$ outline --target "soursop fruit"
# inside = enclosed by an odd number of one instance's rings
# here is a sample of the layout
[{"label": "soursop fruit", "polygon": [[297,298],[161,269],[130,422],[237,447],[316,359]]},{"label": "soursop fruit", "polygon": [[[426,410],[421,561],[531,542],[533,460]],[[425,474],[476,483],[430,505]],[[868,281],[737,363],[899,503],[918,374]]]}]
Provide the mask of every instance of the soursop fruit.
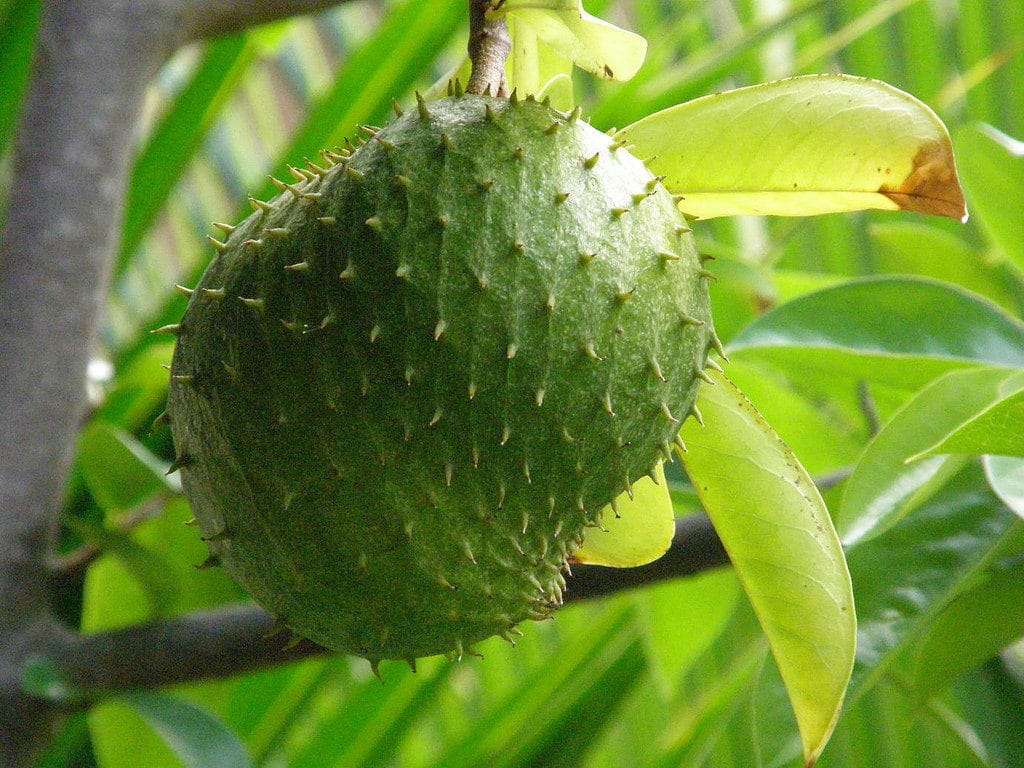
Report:
[{"label": "soursop fruit", "polygon": [[535,101],[459,95],[412,109],[350,151],[324,152],[271,202],[254,201],[255,212],[233,229],[196,288],[179,327],[167,407],[185,490],[214,558],[266,608],[296,633],[329,648],[376,660],[457,653],[494,634],[509,636],[523,619],[543,619],[562,601],[566,565],[603,508],[661,462],[693,406],[713,336],[705,270],[672,196],[629,150],[580,119]]}]

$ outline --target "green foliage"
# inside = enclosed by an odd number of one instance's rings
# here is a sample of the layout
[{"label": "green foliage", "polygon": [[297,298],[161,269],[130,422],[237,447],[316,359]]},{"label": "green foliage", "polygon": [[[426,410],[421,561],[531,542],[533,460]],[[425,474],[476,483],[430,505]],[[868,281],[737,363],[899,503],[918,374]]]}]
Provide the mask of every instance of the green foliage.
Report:
[{"label": "green foliage", "polygon": [[666,177],[665,186],[683,197],[679,205],[686,214],[703,219],[742,214],[801,216],[872,208],[912,210],[964,219],[963,199],[955,175],[946,173],[952,147],[944,125],[926,105],[886,84],[860,78],[820,75],[791,78],[702,97],[648,116],[622,129],[617,135],[635,145],[642,156],[654,156],[648,163],[652,171]]},{"label": "green foliage", "polygon": [[698,400],[705,422],[686,424],[681,432],[688,449],[680,457],[725,547],[766,634],[791,699],[804,744],[804,758],[812,764],[819,756],[834,729],[854,658],[857,631],[852,588],[843,553],[823,501],[806,470],[733,383],[720,374],[712,377],[714,385],[703,388]]},{"label": "green foliage", "polygon": [[[603,2],[587,9],[642,34],[650,44],[645,66],[626,84],[576,77],[575,96],[597,128],[622,126],[691,98],[780,77],[834,69],[886,81],[929,104],[950,127],[972,218],[966,225],[883,212],[803,219],[733,219],[694,224],[701,251],[716,257],[715,320],[732,359],[726,370],[817,479],[851,476],[824,496],[844,535],[860,628],[852,688],[820,766],[1013,768],[1021,750],[1022,654],[1007,647],[1024,634],[1024,474],[1019,457],[972,455],[997,448],[978,441],[911,461],[1003,405],[1013,421],[999,434],[1018,439],[1015,380],[1024,366],[1024,263],[1020,235],[1019,140],[1024,137],[1023,3],[952,3],[797,0],[767,14],[764,2]],[[189,764],[190,742],[217,719],[242,743],[253,765],[476,765],[799,766],[803,761],[797,727],[761,628],[731,569],[562,610],[556,621],[527,626],[516,648],[484,643],[484,659],[383,667],[384,686],[348,658],[331,658],[172,691],[191,708],[194,726],[169,750],[127,703],[111,701],[69,724],[44,765],[156,766]],[[192,568],[205,556],[181,499],[150,471],[171,461],[167,432],[148,433],[148,422],[161,411],[169,346],[148,330],[178,320],[184,305],[172,284],[194,285],[209,256],[207,221],[235,221],[244,192],[264,196],[260,180],[384,118],[393,97],[403,103],[463,61],[464,1],[399,0],[379,17],[362,4],[281,26],[273,43],[232,38],[175,59],[153,92],[156,115],[137,161],[118,274],[101,351],[116,371],[85,434],[66,511],[67,545],[83,537],[105,551],[86,577],[82,629],[94,631],[242,599],[222,575]],[[5,90],[0,139],[6,138],[25,75],[31,35],[16,35],[20,49],[0,44],[0,82]],[[0,15],[31,31],[39,4],[12,0]],[[693,509],[693,490],[679,472],[668,474],[679,515]],[[533,63],[539,87],[565,64],[549,49]],[[142,502],[163,511],[127,533],[120,526]]]}]

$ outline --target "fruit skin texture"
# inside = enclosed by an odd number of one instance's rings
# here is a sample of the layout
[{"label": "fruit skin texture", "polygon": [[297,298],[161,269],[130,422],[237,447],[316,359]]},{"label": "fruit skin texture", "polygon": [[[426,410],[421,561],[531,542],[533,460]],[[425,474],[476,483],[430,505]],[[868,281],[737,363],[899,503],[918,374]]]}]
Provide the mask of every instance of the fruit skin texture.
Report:
[{"label": "fruit skin texture", "polygon": [[376,660],[461,652],[497,633],[507,638],[521,620],[545,618],[561,602],[566,562],[605,506],[658,463],[691,410],[713,337],[705,277],[688,228],[670,196],[637,158],[583,121],[535,102],[462,95],[412,109],[351,153],[324,154],[324,162],[236,227],[196,288],[180,326],[167,406],[185,489],[212,554],[256,599],[293,631],[329,648]]}]

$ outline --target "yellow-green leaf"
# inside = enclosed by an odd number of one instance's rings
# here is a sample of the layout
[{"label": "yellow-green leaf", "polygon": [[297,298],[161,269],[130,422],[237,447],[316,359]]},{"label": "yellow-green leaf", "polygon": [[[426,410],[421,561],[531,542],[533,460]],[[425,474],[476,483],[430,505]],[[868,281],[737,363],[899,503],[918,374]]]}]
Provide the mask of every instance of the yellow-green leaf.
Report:
[{"label": "yellow-green leaf", "polygon": [[702,387],[699,402],[706,427],[688,421],[681,432],[689,450],[681,454],[685,468],[720,537],[764,629],[788,693],[800,731],[807,766],[815,763],[836,725],[854,661],[856,630],[852,585],[842,549],[821,496],[797,458],[738,389],[724,375],[710,372],[717,385]]},{"label": "yellow-green leaf", "polygon": [[701,218],[745,214],[799,216],[868,209],[907,210],[964,220],[967,216],[947,129],[931,109],[913,97],[882,82],[842,75],[802,76],[707,96],[655,113],[621,130],[618,136],[634,145],[639,156],[657,156],[647,163],[652,172],[665,176],[665,186],[682,197],[679,208],[689,215]]},{"label": "yellow-green leaf", "polygon": [[648,477],[643,478],[633,485],[633,499],[624,493],[616,501],[614,508],[610,505],[604,509],[601,520],[605,530],[598,528],[588,529],[583,545],[574,556],[578,562],[615,567],[634,567],[654,561],[663,555],[670,547],[675,530],[674,513],[663,469],[660,463],[656,473],[657,482]]},{"label": "yellow-green leaf", "polygon": [[495,13],[506,14],[518,25],[525,25],[539,38],[582,69],[604,78],[618,80],[629,80],[643,64],[648,44],[644,38],[588,14],[583,8],[580,0],[507,0]]}]

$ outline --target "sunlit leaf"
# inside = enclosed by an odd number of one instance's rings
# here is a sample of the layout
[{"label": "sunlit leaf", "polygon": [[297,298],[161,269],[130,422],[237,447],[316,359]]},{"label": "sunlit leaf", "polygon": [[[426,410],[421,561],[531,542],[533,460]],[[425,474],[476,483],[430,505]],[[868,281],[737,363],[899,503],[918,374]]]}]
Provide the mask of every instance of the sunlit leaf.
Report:
[{"label": "sunlit leaf", "polygon": [[754,322],[729,343],[729,354],[753,355],[799,372],[811,368],[868,381],[915,389],[953,368],[975,365],[1024,367],[1024,325],[987,300],[949,284],[918,278],[872,278],[854,280],[801,297],[776,309]]},{"label": "sunlit leaf", "polygon": [[958,408],[961,418],[955,429],[931,446],[913,456],[910,460],[941,454],[992,454],[1020,457],[1024,456],[1024,372],[1005,374],[993,398],[970,413]]},{"label": "sunlit leaf", "polygon": [[722,568],[683,579],[673,579],[635,591],[634,600],[646,625],[645,638],[652,668],[667,693],[677,690],[680,677],[695,664],[703,653],[717,642],[735,610],[740,591],[735,574],[731,569]]},{"label": "sunlit leaf", "polygon": [[639,156],[657,156],[647,164],[653,173],[666,176],[665,186],[682,196],[679,206],[685,213],[701,218],[748,214],[798,216],[867,209],[907,210],[964,219],[966,211],[956,172],[950,139],[944,125],[926,105],[897,89],[877,81],[835,74],[798,77],[704,97],[652,114],[621,130],[618,136],[634,145]]},{"label": "sunlit leaf", "polygon": [[608,79],[629,80],[642,65],[648,44],[644,38],[588,14],[583,8],[580,0],[507,0],[497,13],[509,15],[518,24],[525,24],[542,40],[584,70]]},{"label": "sunlit leaf", "polygon": [[706,427],[690,422],[681,431],[689,450],[680,455],[696,490],[708,512],[764,628],[791,699],[803,741],[805,761],[813,763],[825,745],[837,721],[854,656],[856,629],[852,588],[843,553],[824,504],[811,479],[796,458],[738,389],[721,374],[712,374],[717,385],[702,387],[699,401]]},{"label": "sunlit leaf", "polygon": [[[382,685],[375,679],[370,679],[350,692],[345,706],[331,710],[311,733],[309,743],[289,761],[289,768],[321,768],[326,764],[351,768],[370,768],[387,762],[390,755],[397,751],[408,731],[416,727],[421,715],[445,689],[458,666],[435,659],[417,661],[417,672],[394,665],[384,671],[386,684]],[[302,729],[311,728],[311,723],[302,722]]]},{"label": "sunlit leaf", "polygon": [[[520,95],[533,94],[540,96],[542,91],[555,80],[565,77],[569,82],[564,86],[556,86],[556,92],[551,104],[557,109],[571,109],[575,104],[572,94],[571,74],[573,69],[573,62],[560,54],[548,44],[539,38],[533,28],[524,22],[518,22],[515,13],[507,19],[512,43],[512,48],[507,64],[507,69],[510,89],[515,89]],[[559,103],[559,98],[564,97],[567,90],[569,97],[568,103]]]},{"label": "sunlit leaf", "polygon": [[156,693],[139,691],[122,695],[121,699],[127,703],[162,737],[187,768],[208,768],[213,765],[222,768],[250,768],[252,764],[238,738],[215,717],[194,703],[178,698]]},{"label": "sunlit leaf", "polygon": [[582,547],[573,556],[578,562],[615,567],[631,567],[646,564],[662,556],[670,547],[675,529],[673,508],[663,468],[659,463],[656,482],[647,476],[633,485],[633,498],[624,492],[617,500],[614,507],[606,507],[601,514],[602,528],[588,528]]},{"label": "sunlit leaf", "polygon": [[989,484],[995,494],[1017,515],[1024,519],[1024,459],[1015,457],[993,456],[985,456],[982,461]]},{"label": "sunlit leaf", "polygon": [[[302,125],[291,138],[291,143],[281,151],[271,175],[286,179],[290,174],[288,167],[305,157],[315,158],[321,149],[341,144],[362,124],[382,124],[391,114],[392,99],[399,98],[418,82],[465,20],[467,5],[463,0],[434,0],[427,4],[419,0],[404,0],[391,5],[374,33],[351,50],[332,85],[321,97]],[[130,359],[153,340],[148,329],[179,321],[185,307],[185,298],[169,284],[163,306],[130,341],[121,354]],[[202,261],[178,281],[190,286],[197,283],[207,263]],[[252,193],[257,199],[269,199],[279,192],[269,180]],[[249,203],[240,201],[239,217],[251,213]]]},{"label": "sunlit leaf", "polygon": [[863,453],[845,486],[841,503],[836,515],[836,524],[845,543],[849,544],[861,538],[880,533],[925,501],[964,461],[959,457],[932,456],[911,461],[911,457],[923,455],[962,424],[962,416],[983,409],[997,399],[1006,381],[1021,376],[1018,372],[992,368],[973,368],[948,373],[927,386],[894,415]]}]

